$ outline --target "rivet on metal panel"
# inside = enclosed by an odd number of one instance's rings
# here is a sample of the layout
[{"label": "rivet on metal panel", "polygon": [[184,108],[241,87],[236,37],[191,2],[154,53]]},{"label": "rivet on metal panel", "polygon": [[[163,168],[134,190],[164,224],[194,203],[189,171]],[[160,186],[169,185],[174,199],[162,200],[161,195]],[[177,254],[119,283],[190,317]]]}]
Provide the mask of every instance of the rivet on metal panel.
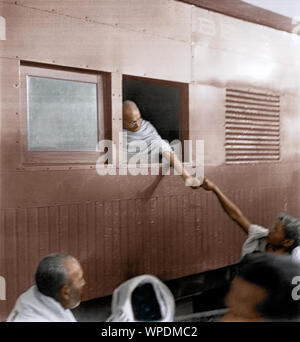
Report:
[{"label": "rivet on metal panel", "polygon": [[18,111],[17,113],[16,111],[16,115],[19,115]]},{"label": "rivet on metal panel", "polygon": [[17,145],[19,142],[20,141],[16,141]]},{"label": "rivet on metal panel", "polygon": [[56,61],[54,60],[52,60],[52,63],[56,63]]},{"label": "rivet on metal panel", "polygon": [[19,88],[19,84],[14,84],[15,89],[16,88]]},{"label": "rivet on metal panel", "polygon": [[89,68],[89,65],[84,66],[87,68]]}]

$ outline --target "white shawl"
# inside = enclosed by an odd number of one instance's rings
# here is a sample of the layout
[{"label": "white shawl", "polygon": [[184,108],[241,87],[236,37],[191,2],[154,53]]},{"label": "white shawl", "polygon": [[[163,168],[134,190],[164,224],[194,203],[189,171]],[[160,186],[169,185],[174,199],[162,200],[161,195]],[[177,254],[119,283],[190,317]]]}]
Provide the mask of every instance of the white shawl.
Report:
[{"label": "white shawl", "polygon": [[166,285],[162,283],[159,279],[151,275],[142,275],[133,278],[120,285],[117,289],[114,290],[112,301],[112,312],[111,316],[107,320],[107,322],[138,322],[135,318],[131,302],[131,295],[135,288],[146,283],[150,283],[152,285],[156,295],[156,298],[159,304],[162,318],[158,322],[172,322],[174,319],[175,307],[175,303],[174,298],[171,292]]},{"label": "white shawl", "polygon": [[59,302],[54,299],[39,292],[37,287],[38,286],[34,285],[21,295],[18,299],[14,307],[7,320],[7,322],[77,322],[72,313],[69,309],[64,309]]}]

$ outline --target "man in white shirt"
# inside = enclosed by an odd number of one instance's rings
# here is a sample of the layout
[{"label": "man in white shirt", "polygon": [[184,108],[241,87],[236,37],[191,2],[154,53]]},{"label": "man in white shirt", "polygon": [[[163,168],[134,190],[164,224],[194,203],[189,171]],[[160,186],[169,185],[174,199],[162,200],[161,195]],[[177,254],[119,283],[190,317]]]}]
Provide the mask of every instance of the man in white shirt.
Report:
[{"label": "man in white shirt", "polygon": [[124,101],[123,106],[123,144],[127,157],[127,161],[129,162],[136,159],[133,157],[138,156],[148,164],[149,159],[159,162],[159,154],[160,154],[169,161],[170,165],[174,167],[184,180],[186,185],[196,188],[201,185],[202,181],[190,175],[188,171],[184,167],[168,143],[162,139],[152,124],[142,118],[140,111],[136,104],[132,101]]},{"label": "man in white shirt", "polygon": [[202,186],[205,190],[214,192],[226,213],[228,214],[231,219],[238,223],[241,228],[248,234],[248,236],[242,248],[241,257],[254,252],[268,252],[280,254],[291,254],[293,260],[299,262],[300,262],[299,244],[300,242],[300,219],[284,213],[279,214],[275,223],[271,230],[265,228],[251,223],[234,203],[228,199],[214,183],[206,178],[205,177]]},{"label": "man in white shirt", "polygon": [[83,277],[83,271],[79,262],[72,256],[65,254],[51,254],[42,259],[40,262],[35,275],[35,280],[36,284],[31,287],[19,297],[13,309],[8,318],[7,322],[77,322],[70,310],[78,306],[81,301],[81,297],[85,281]]}]

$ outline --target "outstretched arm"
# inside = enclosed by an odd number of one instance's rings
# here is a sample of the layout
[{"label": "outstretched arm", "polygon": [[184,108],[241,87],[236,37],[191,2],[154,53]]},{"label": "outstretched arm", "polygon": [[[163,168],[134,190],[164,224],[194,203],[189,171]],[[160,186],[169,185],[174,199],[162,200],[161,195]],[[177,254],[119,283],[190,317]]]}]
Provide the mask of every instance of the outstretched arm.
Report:
[{"label": "outstretched arm", "polygon": [[246,218],[240,209],[228,198],[227,198],[215,184],[206,178],[205,177],[202,186],[205,190],[214,192],[222,206],[224,210],[231,218],[233,220],[239,224],[243,229],[244,231],[248,233],[249,228],[251,225],[250,221]]},{"label": "outstretched arm", "polygon": [[184,167],[174,152],[163,151],[163,156],[169,161],[171,166],[173,166],[176,171],[181,175],[184,180],[186,185],[191,187],[195,189],[200,187],[201,186],[201,182],[195,177],[190,175],[189,173]]}]

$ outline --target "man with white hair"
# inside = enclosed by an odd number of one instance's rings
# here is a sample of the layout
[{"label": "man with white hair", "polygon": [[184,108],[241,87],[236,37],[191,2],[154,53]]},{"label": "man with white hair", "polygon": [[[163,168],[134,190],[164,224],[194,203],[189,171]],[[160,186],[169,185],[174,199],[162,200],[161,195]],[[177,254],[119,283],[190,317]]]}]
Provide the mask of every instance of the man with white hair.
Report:
[{"label": "man with white hair", "polygon": [[81,297],[85,281],[83,277],[83,271],[79,262],[73,256],[66,254],[51,254],[41,260],[36,271],[35,278],[36,284],[31,287],[19,297],[13,309],[8,318],[7,322],[77,322],[70,310],[78,306],[81,301]]},{"label": "man with white hair", "polygon": [[180,174],[184,180],[186,185],[197,188],[201,185],[202,181],[190,175],[188,171],[184,167],[168,143],[162,139],[152,124],[142,118],[139,108],[133,101],[127,100],[123,102],[123,143],[127,156],[127,160],[130,164],[130,160],[135,160],[134,156],[139,155],[147,164],[150,157],[157,162],[159,161],[159,155],[161,154],[176,170]]},{"label": "man with white hair", "polygon": [[248,236],[242,247],[241,257],[254,252],[267,252],[279,254],[290,254],[292,258],[295,262],[300,262],[300,219],[285,213],[279,213],[275,221],[271,230],[250,222],[236,204],[235,204],[210,180],[205,177],[201,187],[207,191],[211,191],[215,194],[224,210],[232,220],[236,222],[247,234]]}]

